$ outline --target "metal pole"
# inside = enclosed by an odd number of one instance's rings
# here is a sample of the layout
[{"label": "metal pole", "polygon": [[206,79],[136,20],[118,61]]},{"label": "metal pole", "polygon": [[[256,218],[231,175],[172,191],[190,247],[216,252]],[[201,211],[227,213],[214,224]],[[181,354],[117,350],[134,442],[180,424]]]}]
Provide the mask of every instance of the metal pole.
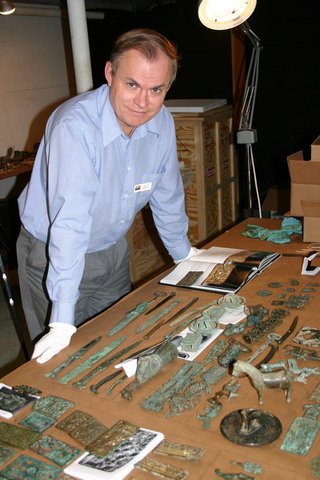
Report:
[{"label": "metal pole", "polygon": [[4,293],[10,307],[9,309],[15,328],[18,337],[26,360],[29,360],[29,355],[28,351],[26,347],[25,341],[21,327],[21,325],[16,312],[15,305],[11,291],[7,275],[5,271],[3,261],[0,253],[0,271],[3,281],[4,289]]},{"label": "metal pole", "polygon": [[67,0],[68,13],[71,37],[76,83],[77,93],[81,93],[90,90],[93,86],[91,63],[88,36],[86,13],[85,4],[84,0]]}]

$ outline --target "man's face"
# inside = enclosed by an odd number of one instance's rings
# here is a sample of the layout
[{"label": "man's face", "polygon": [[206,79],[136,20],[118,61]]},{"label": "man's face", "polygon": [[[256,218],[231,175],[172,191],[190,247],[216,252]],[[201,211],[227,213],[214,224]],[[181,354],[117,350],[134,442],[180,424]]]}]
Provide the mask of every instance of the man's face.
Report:
[{"label": "man's face", "polygon": [[105,76],[110,88],[110,101],[120,124],[125,134],[130,136],[135,128],[145,123],[155,116],[159,111],[162,105],[170,83],[171,73],[171,61],[164,53],[160,52],[157,58],[151,61],[147,60],[138,50],[132,49],[124,53],[119,62],[116,73],[112,73],[112,66],[111,62],[107,62],[105,69]]}]

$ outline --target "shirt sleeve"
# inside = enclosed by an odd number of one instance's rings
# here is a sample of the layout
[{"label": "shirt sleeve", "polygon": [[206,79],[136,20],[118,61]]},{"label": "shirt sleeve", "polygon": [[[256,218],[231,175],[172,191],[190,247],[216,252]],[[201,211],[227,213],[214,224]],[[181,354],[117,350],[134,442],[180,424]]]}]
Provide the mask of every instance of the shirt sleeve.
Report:
[{"label": "shirt sleeve", "polygon": [[171,257],[175,260],[179,260],[188,256],[191,246],[188,236],[188,225],[189,221],[185,211],[185,196],[183,184],[178,163],[175,130],[172,117],[170,116],[171,121],[168,124],[169,132],[167,131],[165,135],[167,147],[165,151],[165,171],[152,196],[149,203],[152,210],[154,221],[160,236]]},{"label": "shirt sleeve", "polygon": [[47,183],[48,213],[50,221],[50,227],[48,247],[49,263],[46,285],[50,297],[52,301],[52,309],[50,322],[74,323],[74,309],[79,293],[78,289],[84,269],[85,255],[89,242],[92,219],[90,211],[99,181],[93,166],[89,149],[82,138],[80,132],[66,123],[60,123],[52,128],[52,132],[48,129],[47,133],[49,140],[46,141],[45,150],[47,165]]}]

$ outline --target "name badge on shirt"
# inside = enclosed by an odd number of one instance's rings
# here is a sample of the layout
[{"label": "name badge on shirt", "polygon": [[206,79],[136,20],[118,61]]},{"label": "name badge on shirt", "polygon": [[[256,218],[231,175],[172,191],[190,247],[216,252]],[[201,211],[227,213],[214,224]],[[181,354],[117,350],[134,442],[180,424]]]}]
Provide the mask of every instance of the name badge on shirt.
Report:
[{"label": "name badge on shirt", "polygon": [[151,182],[146,182],[148,183],[136,184],[134,187],[134,192],[138,192],[151,190],[152,184]]}]

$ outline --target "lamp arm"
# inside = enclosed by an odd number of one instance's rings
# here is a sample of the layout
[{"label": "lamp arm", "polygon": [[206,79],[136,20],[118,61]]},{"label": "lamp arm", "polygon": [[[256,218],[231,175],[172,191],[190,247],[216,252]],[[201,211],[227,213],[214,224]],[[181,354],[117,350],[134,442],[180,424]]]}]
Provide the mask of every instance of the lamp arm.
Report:
[{"label": "lamp arm", "polygon": [[[259,71],[260,53],[262,46],[260,39],[254,33],[246,21],[241,27],[243,31],[249,38],[253,46],[244,89],[243,102],[240,114],[239,131],[244,131],[251,130],[256,97],[258,83]],[[238,143],[247,143],[247,135],[243,136],[242,134],[238,135]],[[254,143],[256,140],[256,135],[250,136],[253,140],[248,143]],[[240,141],[242,137],[245,141]]]},{"label": "lamp arm", "polygon": [[254,48],[262,47],[261,41],[259,37],[254,33],[249,24],[247,21],[246,21],[241,24],[241,28],[244,34],[248,37],[252,44]]},{"label": "lamp arm", "polygon": [[243,102],[240,114],[239,130],[251,128],[252,124],[254,110],[257,90],[258,82],[259,69],[260,49],[254,49],[252,52],[246,80],[243,98]]}]

